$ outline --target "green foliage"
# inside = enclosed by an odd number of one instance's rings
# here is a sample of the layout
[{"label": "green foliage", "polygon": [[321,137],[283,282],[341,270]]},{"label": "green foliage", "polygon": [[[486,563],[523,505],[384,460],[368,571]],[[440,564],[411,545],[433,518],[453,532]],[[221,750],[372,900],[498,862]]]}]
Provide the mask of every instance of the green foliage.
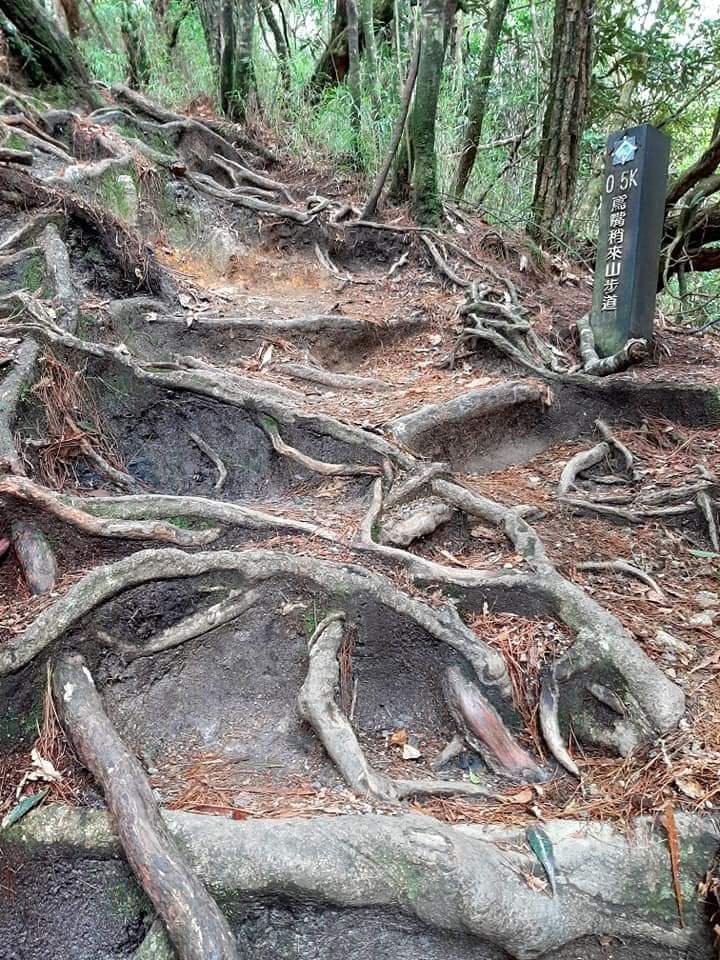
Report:
[{"label": "green foliage", "polygon": [[[590,117],[583,135],[580,174],[575,207],[567,212],[573,235],[579,239],[596,236],[600,160],[607,133],[631,122],[660,122],[673,139],[672,169],[676,171],[689,164],[708,142],[720,96],[720,19],[713,19],[707,0],[664,0],[659,9],[645,0],[597,0],[594,24],[594,63]],[[290,52],[289,85],[285,85],[271,34],[261,20],[256,29],[253,62],[257,98],[249,120],[259,119],[288,153],[303,161],[355,174],[357,165],[366,173],[365,190],[381,163],[399,107],[400,80],[394,21],[377,33],[379,109],[372,103],[366,73],[362,77],[361,129],[356,139],[351,120],[351,102],[345,82],[328,87],[317,97],[309,96],[308,85],[327,38],[335,4],[329,0],[298,0],[284,11],[289,23]],[[470,207],[480,206],[488,220],[510,228],[521,228],[527,221],[531,204],[551,45],[553,2],[535,0],[510,7],[503,27],[481,139],[482,145],[464,199]],[[440,90],[436,139],[438,198],[447,198],[454,175],[470,97],[476,77],[485,33],[486,4],[467,0],[457,14],[448,42]],[[145,93],[163,104],[182,109],[196,97],[216,101],[217,86],[197,8],[193,6],[181,22],[175,51],[168,51],[168,29],[154,16],[149,0],[138,0],[151,75]],[[94,0],[95,10],[113,45],[109,51],[94,27],[80,43],[94,77],[107,83],[123,82],[128,72],[121,31],[122,0]],[[417,4],[399,0],[402,77],[414,41],[410,31],[419,14]],[[166,22],[172,22],[186,0],[171,0]],[[485,146],[514,137],[521,138],[519,143]],[[157,150],[168,151],[167,143],[151,143]],[[696,280],[697,294],[703,293],[705,281]]]}]

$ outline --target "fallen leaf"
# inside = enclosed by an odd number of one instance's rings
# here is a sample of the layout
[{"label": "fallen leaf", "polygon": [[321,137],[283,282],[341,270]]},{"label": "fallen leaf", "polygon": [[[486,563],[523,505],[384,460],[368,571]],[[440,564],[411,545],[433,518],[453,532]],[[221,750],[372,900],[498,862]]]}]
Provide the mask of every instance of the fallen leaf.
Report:
[{"label": "fallen leaf", "polygon": [[532,789],[526,788],[515,794],[504,796],[500,799],[504,802],[515,804],[526,805],[532,802],[534,795]]},{"label": "fallen leaf", "polygon": [[30,794],[25,797],[10,810],[5,816],[0,824],[0,829],[6,829],[16,823],[29,812],[40,804],[48,792],[48,788],[44,788],[36,793]]},{"label": "fallen leaf", "polygon": [[679,777],[674,780],[675,785],[680,792],[687,797],[694,800],[700,800],[704,796],[705,791],[697,781],[691,778],[683,778]]},{"label": "fallen leaf", "polygon": [[415,747],[407,743],[403,747],[402,754],[403,760],[413,760],[420,759],[422,755],[420,751]]},{"label": "fallen leaf", "polygon": [[398,729],[391,734],[389,741],[392,746],[402,746],[406,744],[408,740],[408,732],[404,729]]}]

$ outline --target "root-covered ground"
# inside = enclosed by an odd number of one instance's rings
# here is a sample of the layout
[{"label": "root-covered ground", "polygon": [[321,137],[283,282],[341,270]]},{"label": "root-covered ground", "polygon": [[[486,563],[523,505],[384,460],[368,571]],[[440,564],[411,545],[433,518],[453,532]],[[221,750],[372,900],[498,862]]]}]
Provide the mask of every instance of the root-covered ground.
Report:
[{"label": "root-covered ground", "polygon": [[589,356],[575,326],[590,306],[588,270],[529,250],[522,240],[450,209],[443,231],[420,231],[394,209],[376,223],[358,221],[353,186],[276,155],[229,125],[172,114],[120,87],[94,115],[54,110],[18,94],[11,145],[32,152],[32,165],[0,164],[0,816],[0,958],[109,957],[388,958],[707,957],[712,951],[720,771],[720,480],[720,339],[659,323],[656,340],[604,362]]}]

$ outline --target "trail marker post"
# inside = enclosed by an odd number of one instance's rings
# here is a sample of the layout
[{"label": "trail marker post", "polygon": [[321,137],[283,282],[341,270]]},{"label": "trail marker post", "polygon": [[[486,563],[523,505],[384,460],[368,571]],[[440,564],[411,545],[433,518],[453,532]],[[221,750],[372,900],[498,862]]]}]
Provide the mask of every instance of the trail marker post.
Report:
[{"label": "trail marker post", "polygon": [[591,319],[596,348],[600,356],[609,356],[620,350],[629,339],[640,338],[652,342],[661,241],[664,219],[670,140],[665,134],[647,123],[610,134],[607,143]]}]

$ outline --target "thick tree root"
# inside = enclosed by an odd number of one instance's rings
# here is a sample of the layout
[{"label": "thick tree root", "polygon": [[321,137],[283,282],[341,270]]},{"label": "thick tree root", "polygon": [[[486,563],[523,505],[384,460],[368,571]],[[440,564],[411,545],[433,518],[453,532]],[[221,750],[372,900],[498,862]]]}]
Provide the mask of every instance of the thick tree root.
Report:
[{"label": "thick tree root", "polygon": [[300,715],[312,726],[333,761],[350,787],[360,793],[381,800],[393,802],[414,795],[437,795],[494,796],[493,792],[486,787],[462,781],[421,781],[394,779],[373,770],[366,758],[349,721],[336,702],[336,693],[340,680],[340,668],[338,656],[342,643],[344,614],[338,612],[329,615],[319,624],[308,642],[309,665],[306,679],[299,693],[297,702]]},{"label": "thick tree root", "polygon": [[57,577],[57,566],[52,547],[43,533],[34,523],[16,521],[11,524],[11,542],[27,585],[33,595],[44,595],[53,591]]},{"label": "thick tree root", "polygon": [[84,511],[73,504],[85,502],[79,498],[66,497],[23,477],[0,477],[0,498],[10,497],[38,507],[66,523],[91,536],[133,540],[150,541],[154,540],[179,546],[190,547],[208,545],[220,536],[221,531],[217,529],[197,531],[188,530],[157,520],[106,519]]},{"label": "thick tree root", "polygon": [[283,363],[278,369],[284,374],[296,379],[317,383],[335,389],[343,390],[354,389],[366,389],[376,391],[390,391],[395,389],[394,385],[378,379],[347,374],[335,373],[320,367],[297,363]]},{"label": "thick tree root", "polygon": [[[273,892],[339,907],[384,906],[406,913],[442,930],[461,933],[492,944],[520,960],[530,960],[587,935],[638,940],[703,956],[707,941],[704,904],[697,898],[697,884],[712,866],[717,849],[717,823],[711,818],[677,815],[682,854],[679,879],[685,899],[685,927],[679,927],[665,832],[650,818],[634,820],[619,830],[610,824],[565,820],[543,824],[553,846],[557,878],[557,897],[536,888],[544,875],[521,830],[470,825],[453,826],[415,814],[390,817],[366,815],[303,819],[233,822],[224,818],[169,812],[162,814],[169,831],[181,845],[188,862],[214,893],[229,905]],[[122,858],[122,849],[107,813],[53,805],[28,815],[6,833],[6,842],[30,858],[57,849],[76,859]]]},{"label": "thick tree root", "polygon": [[5,308],[0,302],[0,316],[10,316],[14,322],[9,322],[1,331],[6,334],[29,334],[70,350],[118,363],[129,369],[138,380],[151,383],[164,388],[191,392],[266,415],[279,424],[289,426],[298,425],[315,433],[324,434],[342,442],[369,450],[406,468],[414,465],[414,460],[395,445],[374,433],[319,413],[307,412],[294,404],[305,401],[305,396],[262,380],[230,374],[226,370],[188,357],[182,362],[143,362],[133,357],[124,345],[114,347],[95,342],[82,340],[56,325],[39,302],[26,295],[15,294]]},{"label": "thick tree root", "polygon": [[269,423],[267,419],[261,419],[260,424],[266,434],[269,438],[273,448],[277,454],[284,456],[308,470],[326,476],[338,476],[379,475],[383,471],[379,465],[350,464],[346,463],[329,463],[325,461],[320,461],[305,454],[284,442],[275,423]]},{"label": "thick tree root", "polygon": [[25,471],[23,463],[15,445],[14,428],[19,402],[24,389],[33,380],[39,353],[38,344],[32,339],[25,339],[16,351],[13,365],[0,382],[0,471],[7,471],[15,475],[22,475]]},{"label": "thick tree root", "polygon": [[501,697],[509,698],[510,683],[505,664],[501,656],[482,642],[461,620],[451,605],[435,610],[394,587],[386,578],[354,566],[321,560],[316,557],[252,550],[242,552],[218,551],[187,554],[179,550],[168,548],[139,551],[115,563],[97,567],[70,588],[64,596],[41,614],[20,636],[8,640],[0,650],[0,676],[15,672],[44,650],[82,617],[106,601],[131,588],[150,581],[192,577],[211,572],[236,573],[241,582],[252,586],[281,577],[293,577],[307,581],[331,597],[337,592],[348,601],[352,598],[369,597],[377,603],[413,620],[437,640],[448,644],[468,659],[483,684],[496,687]]},{"label": "thick tree root", "polygon": [[[572,717],[575,734],[584,742],[627,753],[649,739],[674,727],[684,712],[684,696],[681,689],[669,680],[639,647],[619,620],[598,604],[578,586],[565,579],[549,561],[539,537],[517,509],[508,508],[480,496],[455,483],[436,478],[431,484],[432,492],[456,508],[500,527],[533,572],[489,573],[440,565],[408,552],[374,543],[371,530],[379,521],[382,509],[381,480],[376,480],[372,500],[355,545],[403,566],[417,583],[442,585],[460,593],[463,603],[479,608],[485,603],[512,612],[523,610],[557,617],[576,633],[576,642],[556,665],[556,676],[561,685],[561,708],[564,715]],[[608,717],[585,702],[584,687],[594,679],[611,688],[616,687],[627,708],[627,715]]]},{"label": "thick tree root", "polygon": [[253,606],[259,599],[259,591],[249,590],[240,595],[238,591],[230,591],[225,598],[210,607],[190,615],[179,622],[155,635],[147,644],[141,647],[119,641],[103,631],[98,631],[97,635],[103,644],[121,651],[125,660],[132,660],[154,655],[176,647],[188,641],[204,635],[236,619]]},{"label": "thick tree root", "polygon": [[468,424],[496,415],[501,416],[507,415],[512,409],[525,405],[548,403],[548,390],[541,386],[523,383],[506,383],[501,385],[462,394],[444,403],[426,405],[411,413],[389,421],[385,428],[395,439],[410,449],[418,449],[425,436],[440,435],[450,427]]},{"label": "thick tree root", "polygon": [[162,820],[148,780],[140,765],[123,744],[106,714],[90,674],[79,654],[63,657],[53,670],[53,690],[59,716],[78,755],[101,785],[109,811],[116,826],[125,855],[138,881],[153,903],[181,960],[238,960],[235,939],[225,919],[203,885],[187,864],[178,846]]},{"label": "thick tree root", "polygon": [[595,348],[595,341],[589,317],[585,314],[577,322],[577,326],[580,337],[580,351],[583,362],[583,368],[586,373],[595,376],[605,376],[623,371],[633,364],[640,362],[648,356],[648,346],[646,341],[641,339],[629,339],[621,350],[609,357],[600,358]]},{"label": "thick tree root", "polygon": [[586,451],[582,451],[573,457],[562,470],[557,492],[560,497],[566,496],[574,486],[579,474],[604,461],[610,453],[610,445],[605,441]]}]

